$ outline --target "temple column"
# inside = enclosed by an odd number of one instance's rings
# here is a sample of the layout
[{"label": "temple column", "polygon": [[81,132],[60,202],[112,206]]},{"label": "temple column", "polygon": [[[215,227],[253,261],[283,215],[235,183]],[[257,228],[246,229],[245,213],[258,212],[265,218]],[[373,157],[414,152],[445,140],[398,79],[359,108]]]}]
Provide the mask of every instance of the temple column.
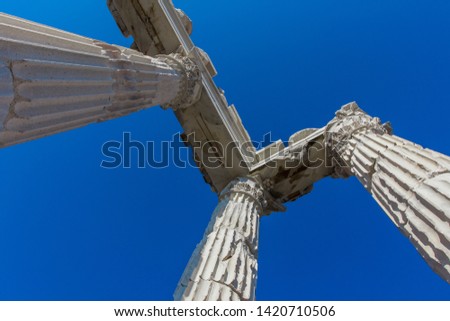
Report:
[{"label": "temple column", "polygon": [[381,125],[378,118],[373,118],[364,113],[354,102],[343,107],[329,124],[327,128],[327,147],[335,167],[335,176],[340,177],[347,177],[353,175],[358,179],[405,236],[411,241],[432,269],[448,282],[450,282],[450,157],[430,150],[391,134],[390,126]]},{"label": "temple column", "polygon": [[165,56],[154,58],[143,55],[137,51],[100,42],[0,13],[0,147],[18,143],[86,125],[90,123],[112,119],[156,105],[173,105],[177,107],[185,107],[193,102],[194,89],[198,91],[198,84],[200,76],[195,64],[188,59],[179,55]]},{"label": "temple column", "polygon": [[266,206],[265,192],[257,180],[250,178],[240,178],[230,183],[221,193],[218,206],[215,210],[202,240],[196,248],[187,266],[175,292],[174,296],[175,300],[200,301],[240,301],[255,300],[255,292],[257,276],[257,270],[259,222],[260,216]]}]

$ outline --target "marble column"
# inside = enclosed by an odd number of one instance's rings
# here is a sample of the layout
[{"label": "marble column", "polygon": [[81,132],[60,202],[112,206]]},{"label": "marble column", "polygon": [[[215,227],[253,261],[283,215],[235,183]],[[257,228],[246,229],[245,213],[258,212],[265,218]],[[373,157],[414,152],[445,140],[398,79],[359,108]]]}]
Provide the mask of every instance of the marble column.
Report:
[{"label": "marble column", "polygon": [[89,124],[123,116],[152,106],[172,104],[182,108],[184,100],[191,102],[193,89],[200,78],[196,65],[186,58],[176,55],[153,58],[142,54],[137,51],[97,41],[0,13],[0,147],[6,146],[49,135]]},{"label": "marble column", "polygon": [[218,206],[215,210],[202,240],[196,248],[187,266],[175,292],[174,296],[175,300],[200,301],[242,301],[255,300],[255,292],[257,276],[258,240],[260,216],[266,206],[265,192],[258,181],[252,178],[240,178],[233,181],[221,192]]},{"label": "marble column", "polygon": [[348,177],[354,175],[374,198],[389,217],[401,231],[413,244],[433,270],[450,283],[450,157],[422,147],[411,142],[391,134],[390,126],[381,124],[379,119],[370,117],[355,104],[351,103],[342,107],[336,114],[335,118],[327,125],[327,147],[335,169],[335,177]]}]

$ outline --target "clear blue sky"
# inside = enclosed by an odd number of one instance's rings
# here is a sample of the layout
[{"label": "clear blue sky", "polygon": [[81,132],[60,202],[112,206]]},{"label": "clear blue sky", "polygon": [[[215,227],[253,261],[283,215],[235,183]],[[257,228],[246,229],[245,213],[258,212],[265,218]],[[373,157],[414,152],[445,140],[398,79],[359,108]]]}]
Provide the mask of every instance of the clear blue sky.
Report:
[{"label": "clear blue sky", "polygon": [[[124,131],[131,132],[134,139],[160,141],[169,139],[181,129],[172,112],[154,108],[125,118],[87,127],[40,140],[0,150],[1,185],[0,228],[0,300],[171,300],[173,291],[196,244],[201,238],[217,200],[196,169],[124,169],[108,170],[100,168],[102,143],[109,140],[120,140]],[[229,102],[235,104],[252,138],[257,140],[270,130],[274,138],[286,139],[301,128],[325,126],[342,104],[355,100],[370,114],[392,122],[395,134],[449,155],[450,77],[450,2],[446,0],[381,0],[377,1],[287,0],[277,2],[265,0],[233,0],[195,1],[177,0],[176,4],[187,12],[194,22],[193,41],[208,52],[219,72],[216,82],[226,91]],[[406,238],[402,236],[355,178],[347,180],[324,179],[311,194],[289,205],[287,212],[262,218],[259,275],[257,295],[260,300],[450,300],[450,286],[433,273]],[[128,46],[131,40],[123,38],[111,17],[104,1],[15,0],[0,2],[0,11],[104,41]]]}]

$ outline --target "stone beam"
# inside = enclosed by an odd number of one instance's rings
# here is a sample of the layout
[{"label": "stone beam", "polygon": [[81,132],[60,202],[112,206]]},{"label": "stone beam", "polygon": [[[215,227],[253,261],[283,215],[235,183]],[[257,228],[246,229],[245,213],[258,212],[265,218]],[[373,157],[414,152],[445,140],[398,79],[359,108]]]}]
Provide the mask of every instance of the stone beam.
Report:
[{"label": "stone beam", "polygon": [[262,179],[266,188],[277,202],[271,207],[273,211],[284,211],[276,204],[281,204],[294,201],[312,191],[314,183],[332,174],[334,169],[330,166],[327,166],[326,158],[325,137],[325,128],[317,129],[312,128],[299,131],[291,136],[287,144],[280,140],[258,151],[256,155],[256,162],[250,169],[251,175],[257,175]]},{"label": "stone beam", "polygon": [[153,106],[168,104],[182,108],[195,102],[193,95],[199,75],[196,65],[189,60],[175,55],[152,58],[134,50],[108,44],[76,35],[0,13],[0,146],[6,146],[42,137],[86,125],[119,117]]},{"label": "stone beam", "polygon": [[450,284],[450,157],[422,147],[392,134],[389,125],[381,125],[379,119],[370,117],[359,108],[354,102],[343,107],[336,114],[336,118],[329,123],[326,129],[327,148],[335,166],[334,177],[341,177],[355,176],[378,203],[398,228],[413,244],[433,270]]}]

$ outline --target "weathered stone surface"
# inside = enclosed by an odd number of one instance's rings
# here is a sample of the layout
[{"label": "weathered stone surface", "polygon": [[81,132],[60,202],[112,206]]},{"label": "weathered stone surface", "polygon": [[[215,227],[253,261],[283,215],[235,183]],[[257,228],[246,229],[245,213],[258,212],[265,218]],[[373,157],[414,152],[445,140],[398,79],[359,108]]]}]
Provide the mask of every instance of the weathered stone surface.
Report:
[{"label": "weathered stone surface", "polygon": [[[14,94],[13,77],[8,64],[5,60],[0,60],[0,132],[3,130],[4,126],[3,124],[7,117],[10,109],[6,106],[10,106],[14,98]],[[2,107],[5,106],[5,108]]]},{"label": "weathered stone surface", "polygon": [[0,145],[5,146],[52,134],[93,123],[119,117],[146,108],[179,100],[187,95],[187,74],[181,71],[184,62],[179,63],[176,69],[166,62],[167,58],[154,58],[142,55],[140,52],[96,41],[6,15],[0,13]]},{"label": "weathered stone surface", "polygon": [[314,183],[332,174],[334,168],[326,166],[326,150],[324,142],[325,138],[325,128],[319,129],[306,129],[292,135],[287,146],[280,140],[258,151],[256,155],[257,161],[250,169],[250,174],[259,176],[269,185],[268,190],[275,202],[271,202],[269,208],[274,212],[284,211],[281,204],[294,201],[312,191]]},{"label": "weathered stone surface", "polygon": [[177,96],[168,103],[161,106],[164,108],[171,108],[175,110],[186,108],[198,102],[201,96],[202,90],[202,82],[201,73],[196,63],[187,57],[176,53],[169,55],[161,55],[157,57],[161,60],[165,62],[169,65],[181,75],[183,75],[182,80],[183,80],[180,84],[180,88]]},{"label": "weathered stone surface", "polygon": [[260,217],[267,203],[264,190],[256,180],[247,178],[241,178],[230,183],[220,195],[220,201],[215,211],[203,237],[192,256],[174,294],[175,300],[194,300],[199,301],[208,300],[254,300],[257,275],[257,269],[259,222]]},{"label": "weathered stone surface", "polygon": [[377,118],[372,118],[363,112],[356,104],[352,103],[343,107],[327,128],[328,143],[334,157],[341,161],[337,168],[336,174],[344,178],[354,174],[406,237],[408,237],[432,269],[450,283],[450,157],[422,147],[399,137],[390,134],[387,126],[382,126]]}]

